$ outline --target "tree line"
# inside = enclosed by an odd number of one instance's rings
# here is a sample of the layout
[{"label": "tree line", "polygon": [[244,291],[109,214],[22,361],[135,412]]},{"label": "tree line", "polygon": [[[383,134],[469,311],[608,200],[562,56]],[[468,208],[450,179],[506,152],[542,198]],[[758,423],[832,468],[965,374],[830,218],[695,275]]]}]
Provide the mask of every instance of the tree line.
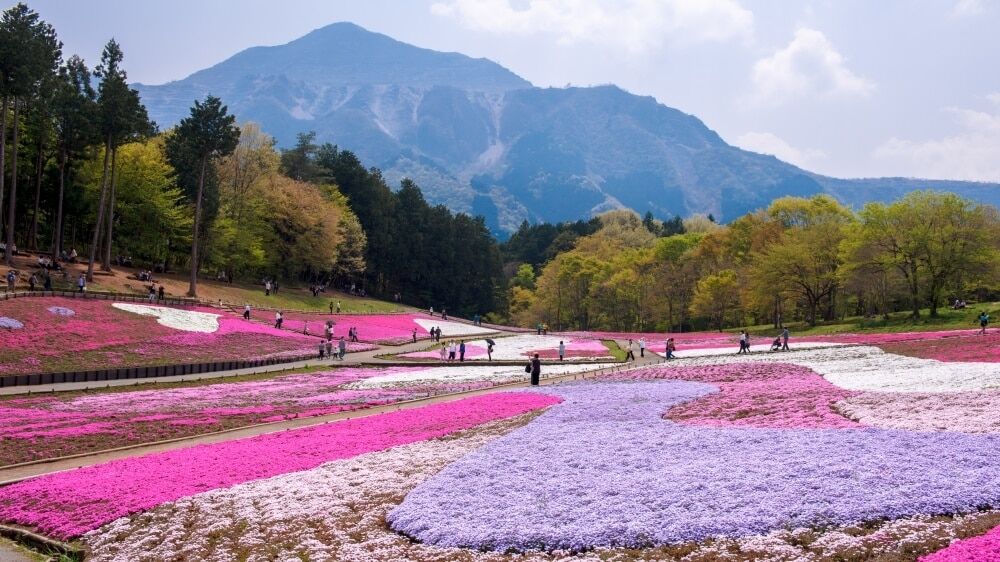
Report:
[{"label": "tree line", "polygon": [[593,329],[679,331],[764,324],[778,326],[798,320],[811,325],[848,316],[884,317],[891,312],[904,310],[917,319],[925,308],[932,318],[954,300],[993,298],[1000,287],[1000,216],[994,207],[969,201],[949,192],[917,191],[888,204],[872,202],[855,213],[825,194],[807,198],[786,197],[774,201],[768,208],[743,216],[724,226],[703,215],[684,220],[679,232],[664,236],[664,224],[628,211],[613,211],[597,217],[599,227],[584,235],[577,235],[572,224],[543,229],[525,225],[508,241],[509,271],[506,312],[510,320],[528,326],[542,321],[557,329]]}]

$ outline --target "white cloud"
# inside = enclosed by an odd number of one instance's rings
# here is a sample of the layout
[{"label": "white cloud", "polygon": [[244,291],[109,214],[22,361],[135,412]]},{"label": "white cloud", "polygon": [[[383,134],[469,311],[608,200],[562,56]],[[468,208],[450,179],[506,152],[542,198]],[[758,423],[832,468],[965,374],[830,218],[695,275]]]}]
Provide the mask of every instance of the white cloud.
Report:
[{"label": "white cloud", "polygon": [[806,148],[800,149],[793,146],[783,139],[769,132],[748,132],[737,138],[735,144],[741,148],[763,154],[768,154],[800,167],[807,168],[818,160],[826,159],[827,155],[823,150]]},{"label": "white cloud", "polygon": [[847,68],[845,59],[822,32],[808,28],[799,28],[790,43],[770,56],[759,60],[754,64],[752,76],[754,87],[754,101],[764,104],[780,104],[793,99],[808,96],[827,98],[866,97],[876,88],[873,82],[856,74]]},{"label": "white cloud", "polygon": [[953,115],[960,130],[955,134],[939,139],[917,141],[892,137],[874,151],[874,157],[890,170],[906,170],[905,175],[939,179],[949,179],[1000,182],[1000,92],[985,96],[992,106],[988,111],[952,107],[944,109]]},{"label": "white cloud", "polygon": [[634,53],[643,52],[660,46],[669,41],[690,42],[750,39],[753,29],[753,14],[734,0],[533,0],[516,5],[511,0],[445,0],[431,4],[433,14],[454,18],[467,28],[499,34],[527,34],[548,33],[556,35],[561,43],[588,42],[622,48]]},{"label": "white cloud", "polygon": [[954,5],[952,9],[952,15],[957,17],[968,16],[972,16],[980,14],[984,11],[984,5],[982,0],[958,0]]}]

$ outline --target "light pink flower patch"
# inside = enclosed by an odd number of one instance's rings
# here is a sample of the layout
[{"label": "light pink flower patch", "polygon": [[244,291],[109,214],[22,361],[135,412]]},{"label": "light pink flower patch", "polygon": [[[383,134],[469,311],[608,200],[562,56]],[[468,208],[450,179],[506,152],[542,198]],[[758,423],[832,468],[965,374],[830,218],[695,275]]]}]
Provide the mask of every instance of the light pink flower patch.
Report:
[{"label": "light pink flower patch", "polygon": [[943,392],[939,393],[921,392],[904,393],[882,392],[861,392],[838,403],[836,407],[841,413],[865,425],[884,428],[925,431],[955,431],[973,433],[1000,433],[1000,391],[978,391],[974,392]]},{"label": "light pink flower patch", "polygon": [[952,543],[949,547],[921,558],[919,562],[983,562],[1000,560],[1000,527],[997,527],[985,535],[969,538]]},{"label": "light pink flower patch", "polygon": [[55,473],[0,488],[0,519],[36,528],[54,537],[69,539],[121,517],[202,492],[291,472],[310,469],[327,462],[437,437],[492,421],[522,414],[557,403],[559,398],[535,393],[497,393],[451,402],[232,441],[205,445],[116,461],[66,472]]},{"label": "light pink flower patch", "polygon": [[796,365],[777,363],[740,363],[694,367],[655,367],[611,375],[612,379],[669,379],[710,383],[718,386],[720,391],[671,408],[666,415],[668,419],[692,425],[727,427],[800,428],[850,428],[863,426],[838,413],[834,407],[836,402],[853,396],[858,393],[836,387],[811,370]]}]

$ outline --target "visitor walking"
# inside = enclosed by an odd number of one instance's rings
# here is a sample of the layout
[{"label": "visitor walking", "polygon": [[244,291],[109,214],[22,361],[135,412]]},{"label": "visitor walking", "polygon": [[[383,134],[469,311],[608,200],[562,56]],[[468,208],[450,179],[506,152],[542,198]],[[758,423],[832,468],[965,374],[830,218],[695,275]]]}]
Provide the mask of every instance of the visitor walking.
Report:
[{"label": "visitor walking", "polygon": [[155,302],[156,295],[156,291],[155,282],[148,287],[148,301],[151,303]]},{"label": "visitor walking", "polygon": [[492,361],[492,352],[494,348],[494,344],[492,340],[488,340],[490,341],[487,341],[487,345],[488,361]]},{"label": "visitor walking", "polygon": [[640,338],[638,342],[640,353],[640,357],[644,358],[644,354],[646,346],[646,343],[645,338]]},{"label": "visitor walking", "polygon": [[457,347],[454,341],[450,341],[448,345],[448,361],[451,362],[455,360],[457,352]]},{"label": "visitor walking", "polygon": [[980,335],[985,335],[988,324],[990,318],[988,314],[983,310],[978,317],[980,326],[981,328],[979,332]]},{"label": "visitor walking", "polygon": [[338,315],[341,311],[341,302],[338,300],[336,304],[336,312]]},{"label": "visitor walking", "polygon": [[245,303],[243,314],[243,319],[249,321],[251,317],[251,306],[249,303]]},{"label": "visitor walking", "polygon": [[412,331],[412,342],[415,343],[417,342],[417,330],[415,327]]},{"label": "visitor walking", "polygon": [[443,362],[447,361],[447,347],[446,345],[442,345],[439,349],[440,360]]},{"label": "visitor walking", "polygon": [[781,350],[784,351],[790,351],[788,346],[789,334],[789,330],[785,326],[782,331],[781,336],[783,344]]},{"label": "visitor walking", "polygon": [[441,331],[440,327],[435,327],[435,341],[439,343],[442,335],[442,331]]},{"label": "visitor walking", "polygon": [[540,371],[541,373],[539,353],[536,353],[530,363],[530,384],[533,386],[538,386],[540,382]]},{"label": "visitor walking", "polygon": [[541,335],[542,331],[542,323],[540,322],[536,324],[536,335]]},{"label": "visitor walking", "polygon": [[15,288],[16,280],[17,275],[14,270],[9,270],[6,277],[7,283],[7,292],[13,292]]},{"label": "visitor walking", "polygon": [[740,345],[740,348],[737,354],[743,354],[748,353],[748,347],[747,335],[745,331],[741,330],[740,335],[739,341]]},{"label": "visitor walking", "polygon": [[36,287],[37,279],[36,274],[34,273],[33,272],[29,278],[29,291],[34,292]]},{"label": "visitor walking", "polygon": [[275,328],[280,329],[282,328],[283,320],[283,316],[282,311],[278,310],[275,315]]},{"label": "visitor walking", "polygon": [[324,341],[320,341],[318,345],[319,356],[318,356],[320,360],[324,359],[325,352],[326,346],[326,342]]},{"label": "visitor walking", "polygon": [[163,285],[161,283],[158,288],[158,300],[161,301],[165,300],[165,289]]},{"label": "visitor walking", "polygon": [[675,358],[674,353],[676,348],[674,338],[670,338],[666,341],[665,350],[665,359],[671,359]]},{"label": "visitor walking", "polygon": [[464,340],[461,340],[460,344],[459,345],[459,360],[460,362],[464,362],[464,358],[466,350],[466,345]]},{"label": "visitor walking", "polygon": [[271,281],[267,279],[264,283],[265,292],[265,296],[270,296],[272,287]]},{"label": "visitor walking", "polygon": [[325,346],[327,357],[332,360],[333,358],[333,345],[331,340],[328,340],[325,342]]},{"label": "visitor walking", "polygon": [[563,341],[560,341],[559,344],[558,348],[558,352],[559,360],[562,361],[564,360],[565,352],[565,345]]},{"label": "visitor walking", "polygon": [[339,358],[342,362],[346,354],[347,347],[347,343],[342,335],[338,341]]},{"label": "visitor walking", "polygon": [[334,301],[331,300],[329,303],[329,313],[332,314],[334,313]]},{"label": "visitor walking", "polygon": [[85,275],[81,273],[78,278],[77,282],[78,292],[82,293],[86,292],[86,280]]}]

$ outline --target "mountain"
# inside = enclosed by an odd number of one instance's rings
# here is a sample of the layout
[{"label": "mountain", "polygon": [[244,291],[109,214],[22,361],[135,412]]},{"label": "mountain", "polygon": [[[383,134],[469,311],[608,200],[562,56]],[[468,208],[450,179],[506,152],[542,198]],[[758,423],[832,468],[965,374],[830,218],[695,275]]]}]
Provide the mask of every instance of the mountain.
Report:
[{"label": "mountain", "polygon": [[221,97],[240,121],[256,121],[284,147],[294,143],[297,132],[315,131],[319,142],[330,142],[355,152],[368,165],[378,167],[392,183],[409,176],[420,185],[429,201],[483,216],[500,236],[515,229],[521,222],[573,220],[613,208],[628,207],[663,217],[710,212],[725,221],[766,205],[777,196],[829,193],[855,208],[870,200],[890,200],[918,188],[945,189],[987,203],[1000,204],[1000,185],[901,178],[839,179],[815,174],[774,158],[733,147],[693,116],[611,86],[580,88],[538,88],[492,61],[414,47],[349,23],[334,23],[284,45],[249,48],[212,67],[163,85],[136,85],[151,115],[163,127],[170,127],[187,114],[192,102],[210,93]]}]

